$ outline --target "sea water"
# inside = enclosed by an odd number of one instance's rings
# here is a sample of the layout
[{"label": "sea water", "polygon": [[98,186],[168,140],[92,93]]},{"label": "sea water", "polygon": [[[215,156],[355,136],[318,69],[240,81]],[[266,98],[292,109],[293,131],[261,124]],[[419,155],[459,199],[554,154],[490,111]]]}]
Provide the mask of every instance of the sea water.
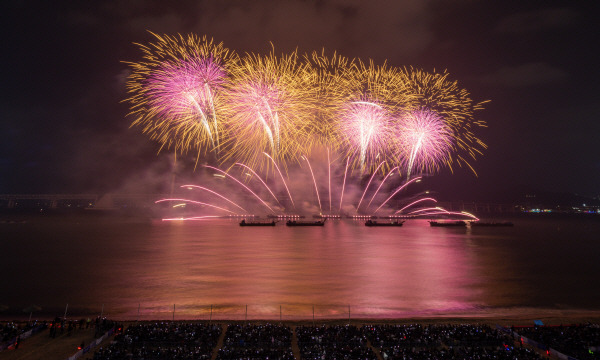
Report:
[{"label": "sea water", "polygon": [[516,315],[520,314],[600,310],[600,217],[579,217],[535,216],[513,218],[514,227],[435,228],[425,220],[407,220],[402,227],[365,227],[364,221],[328,220],[324,227],[288,227],[281,221],[274,227],[240,227],[237,220],[220,219],[201,221],[163,221],[156,219],[91,216],[37,216],[21,221],[0,224],[0,318],[28,317],[27,308],[36,305],[36,317],[62,316],[66,309],[70,316],[106,315],[118,319],[248,319],[377,318]]}]

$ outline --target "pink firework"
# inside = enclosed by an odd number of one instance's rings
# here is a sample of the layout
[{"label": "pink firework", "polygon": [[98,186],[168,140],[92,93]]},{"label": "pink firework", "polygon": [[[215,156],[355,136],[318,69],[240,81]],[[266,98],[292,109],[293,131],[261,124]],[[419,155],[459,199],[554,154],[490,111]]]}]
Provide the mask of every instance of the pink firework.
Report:
[{"label": "pink firework", "polygon": [[356,101],[348,104],[343,111],[343,116],[339,123],[340,128],[340,132],[350,147],[349,152],[359,154],[356,158],[361,168],[366,171],[376,164],[378,158],[385,158],[385,154],[389,153],[389,131],[392,119],[385,108],[375,102],[365,101]]},{"label": "pink firework", "polygon": [[200,136],[200,142],[210,143],[213,148],[219,148],[219,132],[221,127],[217,117],[217,106],[219,95],[227,79],[227,74],[224,68],[212,56],[205,58],[199,56],[188,58],[179,62],[165,62],[162,67],[148,78],[146,85],[148,89],[148,105],[164,120],[163,125],[169,129],[176,129],[176,133],[183,137],[192,136]]},{"label": "pink firework", "polygon": [[454,138],[452,131],[438,114],[429,110],[424,109],[411,112],[401,117],[398,125],[396,129],[398,135],[397,140],[399,144],[400,152],[403,156],[406,163],[407,178],[409,178],[412,170],[424,171],[431,172],[437,170],[441,164],[449,161]]}]

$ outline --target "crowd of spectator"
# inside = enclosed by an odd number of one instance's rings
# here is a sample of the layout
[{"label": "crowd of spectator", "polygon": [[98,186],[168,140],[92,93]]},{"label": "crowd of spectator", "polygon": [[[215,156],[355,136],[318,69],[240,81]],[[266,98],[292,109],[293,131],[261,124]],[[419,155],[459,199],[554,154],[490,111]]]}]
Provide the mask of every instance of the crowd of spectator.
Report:
[{"label": "crowd of spectator", "polygon": [[420,349],[435,348],[442,345],[442,328],[438,326],[424,326],[417,324],[410,324],[408,325],[385,325],[363,326],[362,330],[373,346],[383,349],[396,348],[416,348]]},{"label": "crowd of spectator", "polygon": [[93,356],[93,360],[133,359],[169,359],[173,360],[196,359],[210,359],[222,330],[220,325],[212,325],[195,323],[161,322],[157,323],[131,325],[125,330],[116,335],[110,346],[99,349]]},{"label": "crowd of spectator", "polygon": [[367,345],[367,340],[363,333],[360,329],[355,326],[300,326],[296,328],[296,332],[301,358],[310,360],[325,359],[336,359],[340,360],[347,359],[376,360],[377,358],[373,351]]},{"label": "crowd of spectator", "polygon": [[596,359],[600,359],[600,326],[596,324],[579,324],[581,325],[561,326],[539,326],[515,329],[519,335],[524,336],[537,342],[546,348],[552,348],[564,354],[575,358],[579,360]]},{"label": "crowd of spectator", "polygon": [[534,350],[527,348],[506,346],[498,348],[474,347],[470,347],[448,348],[444,347],[423,349],[411,348],[396,348],[392,353],[383,351],[381,353],[383,360],[403,359],[404,360],[426,360],[437,359],[441,360],[450,359],[481,360],[485,359],[508,360],[512,360],[516,359],[523,360],[538,360],[543,358]]},{"label": "crowd of spectator", "polygon": [[[531,360],[543,358],[538,352],[525,344],[519,344],[519,339],[512,336],[510,331],[504,332],[486,325],[422,325],[418,324],[402,325],[367,325],[360,327],[350,325],[300,326],[293,329],[286,325],[264,324],[217,324],[174,322],[160,322],[133,324],[123,331],[119,331],[120,325],[107,320],[97,320],[94,326],[105,331],[109,327],[116,329],[117,334],[111,344],[97,350],[93,356],[93,360],[133,359],[210,359],[215,353],[219,360],[295,359],[291,344],[297,340],[300,359],[316,360],[334,359],[339,360],[348,359],[375,360],[379,356],[385,360],[458,359],[478,360],[483,359],[516,359]],[[600,358],[596,349],[600,348],[600,326],[589,325],[520,328],[515,330],[520,334],[580,360]],[[8,323],[2,326],[0,334],[14,334],[15,324]]]},{"label": "crowd of spectator", "polygon": [[228,359],[260,360],[265,359],[283,360],[294,359],[292,348],[292,332],[291,328],[287,326],[270,324],[248,325],[235,325],[233,324],[228,326],[223,344],[219,350],[217,359],[223,360]]},{"label": "crowd of spectator", "polygon": [[0,325],[0,343],[6,342],[11,340],[15,338],[19,335],[31,329],[38,325],[34,322],[30,323],[26,323],[8,322]]},{"label": "crowd of spectator", "polygon": [[18,348],[21,341],[21,335],[26,335],[29,331],[29,334],[36,333],[45,329],[47,325],[46,322],[40,323],[36,321],[23,323],[11,322],[0,323],[0,351],[4,350],[5,348],[10,347]]},{"label": "crowd of spectator", "polygon": [[503,333],[486,325],[426,325],[412,324],[410,325],[385,325],[363,326],[362,330],[373,346],[379,350],[383,359],[393,360],[398,359],[408,360],[431,359],[520,359],[541,359],[535,351],[513,346],[514,341]]}]

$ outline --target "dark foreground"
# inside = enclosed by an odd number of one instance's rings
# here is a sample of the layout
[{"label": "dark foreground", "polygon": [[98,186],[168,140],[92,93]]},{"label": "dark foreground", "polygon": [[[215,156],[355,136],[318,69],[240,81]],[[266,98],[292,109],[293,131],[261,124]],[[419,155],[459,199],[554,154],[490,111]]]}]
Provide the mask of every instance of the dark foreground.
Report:
[{"label": "dark foreground", "polygon": [[[298,322],[192,321],[153,321],[120,323],[111,321],[83,322],[74,321],[66,323],[1,323],[2,344],[11,346],[0,352],[0,359],[90,359],[101,360],[124,359],[371,359],[527,359],[560,358],[562,354],[578,359],[600,359],[600,326],[588,322],[576,324],[515,325],[508,323],[467,323],[462,319],[430,319],[417,323],[403,320],[366,322],[336,320],[316,323],[309,321]],[[18,336],[32,329],[37,329],[36,333],[22,340]],[[20,345],[15,349],[15,335]]]}]

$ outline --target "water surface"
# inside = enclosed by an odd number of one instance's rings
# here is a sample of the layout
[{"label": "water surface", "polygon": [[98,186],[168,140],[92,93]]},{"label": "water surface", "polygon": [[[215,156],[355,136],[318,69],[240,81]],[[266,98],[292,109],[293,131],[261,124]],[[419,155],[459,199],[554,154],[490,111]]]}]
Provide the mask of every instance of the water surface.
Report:
[{"label": "water surface", "polygon": [[598,285],[600,244],[600,221],[595,218],[517,218],[512,228],[431,228],[425,220],[408,220],[403,227],[369,228],[362,222],[347,220],[329,220],[324,227],[287,227],[281,222],[275,227],[240,227],[235,220],[176,222],[91,216],[33,218],[24,223],[0,224],[2,251],[0,255],[0,303],[5,309],[3,316],[23,314],[23,309],[35,303],[43,309],[39,312],[54,316],[63,312],[67,303],[71,314],[95,314],[101,311],[115,318],[130,319],[139,319],[172,318],[174,304],[176,318],[198,319],[219,318],[312,318],[314,306],[315,317],[355,317],[468,316],[539,311],[600,310],[600,289]]}]

